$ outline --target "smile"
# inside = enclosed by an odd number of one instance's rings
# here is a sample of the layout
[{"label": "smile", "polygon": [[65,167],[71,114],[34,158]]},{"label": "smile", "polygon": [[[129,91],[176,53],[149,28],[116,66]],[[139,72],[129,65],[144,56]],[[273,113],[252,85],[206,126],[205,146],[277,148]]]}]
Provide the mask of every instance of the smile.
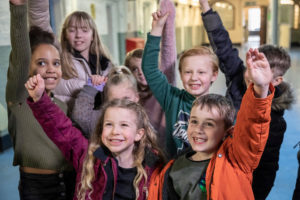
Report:
[{"label": "smile", "polygon": [[199,84],[189,84],[189,86],[192,90],[196,90],[200,88],[202,86]]},{"label": "smile", "polygon": [[202,138],[194,137],[193,138],[193,142],[196,144],[203,144],[206,140]]}]

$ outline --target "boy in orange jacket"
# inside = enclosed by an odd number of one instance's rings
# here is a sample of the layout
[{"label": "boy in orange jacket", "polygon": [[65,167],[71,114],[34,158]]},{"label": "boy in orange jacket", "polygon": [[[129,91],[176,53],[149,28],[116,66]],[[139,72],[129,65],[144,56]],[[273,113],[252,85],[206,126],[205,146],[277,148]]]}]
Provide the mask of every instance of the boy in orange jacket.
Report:
[{"label": "boy in orange jacket", "polygon": [[241,107],[238,114],[235,127],[233,128],[233,123],[235,114],[233,104],[223,96],[214,94],[208,94],[197,98],[194,102],[192,107],[187,131],[188,137],[192,150],[169,162],[161,172],[157,170],[155,175],[152,176],[148,199],[224,199],[254,199],[251,185],[253,171],[258,165],[268,137],[269,129],[271,105],[274,94],[274,88],[271,83],[272,78],[272,74],[269,63],[263,53],[250,49],[246,54],[248,74],[252,83],[248,88],[243,98]]}]

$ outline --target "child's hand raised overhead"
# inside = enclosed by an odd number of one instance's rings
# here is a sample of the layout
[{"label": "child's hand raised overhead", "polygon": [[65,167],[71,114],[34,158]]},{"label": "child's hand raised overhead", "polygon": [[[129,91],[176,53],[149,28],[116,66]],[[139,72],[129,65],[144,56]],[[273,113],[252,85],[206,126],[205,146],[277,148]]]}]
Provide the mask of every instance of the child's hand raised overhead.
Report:
[{"label": "child's hand raised overhead", "polygon": [[39,100],[43,94],[43,93],[45,90],[45,86],[44,79],[39,75],[41,74],[37,74],[29,78],[30,79],[26,82],[25,86],[30,96],[33,100],[35,102]]},{"label": "child's hand raised overhead", "polygon": [[153,20],[152,23],[152,29],[150,33],[151,35],[156,36],[161,36],[162,34],[163,29],[169,14],[168,12],[164,15],[159,11],[152,13]]},{"label": "child's hand raised overhead", "polygon": [[246,55],[247,71],[250,79],[254,84],[254,89],[256,97],[261,98],[265,98],[268,94],[269,84],[271,83],[272,79],[272,72],[268,61],[263,53],[261,53],[256,49],[254,50],[250,48]]}]

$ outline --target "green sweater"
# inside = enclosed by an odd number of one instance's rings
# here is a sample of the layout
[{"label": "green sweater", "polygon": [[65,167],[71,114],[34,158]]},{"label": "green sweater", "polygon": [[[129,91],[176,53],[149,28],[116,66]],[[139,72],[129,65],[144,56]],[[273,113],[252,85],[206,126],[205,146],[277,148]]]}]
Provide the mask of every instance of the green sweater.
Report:
[{"label": "green sweater", "polygon": [[[13,142],[14,154],[14,158],[13,165],[19,165],[24,167],[28,167],[61,171],[70,167],[60,151],[57,147],[47,136],[33,115],[31,110],[27,104],[26,101],[28,94],[24,86],[28,78],[31,54],[27,24],[27,5],[17,6],[10,4],[11,18],[11,47],[12,47],[7,75],[6,98],[8,114],[8,129]],[[55,99],[53,101],[65,111],[67,109],[66,105]]]},{"label": "green sweater", "polygon": [[147,40],[143,55],[142,64],[142,68],[146,79],[151,90],[165,112],[166,120],[166,140],[167,150],[170,156],[174,156],[188,144],[186,129],[187,129],[189,116],[192,104],[195,99],[196,98],[184,90],[181,90],[169,84],[164,74],[159,70],[158,65],[158,59],[160,48],[160,37],[153,36],[149,34]]}]

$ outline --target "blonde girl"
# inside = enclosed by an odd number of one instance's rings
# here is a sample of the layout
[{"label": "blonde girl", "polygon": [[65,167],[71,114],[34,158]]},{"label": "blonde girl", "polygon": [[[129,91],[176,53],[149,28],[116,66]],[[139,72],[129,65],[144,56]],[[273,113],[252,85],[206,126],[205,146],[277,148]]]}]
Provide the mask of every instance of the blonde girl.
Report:
[{"label": "blonde girl", "polygon": [[73,127],[72,123],[58,107],[52,103],[49,97],[44,94],[44,80],[38,76],[34,76],[28,80],[26,87],[31,98],[27,101],[35,116],[43,128],[50,139],[59,147],[66,159],[72,163],[77,172],[76,191],[75,199],[111,199],[115,198],[122,199],[146,199],[150,178],[154,170],[162,163],[163,159],[162,153],[156,144],[156,137],[148,118],[143,108],[137,103],[124,99],[116,99],[107,103],[104,107],[95,131],[91,138],[90,143],[82,135],[79,130]]},{"label": "blonde girl", "polygon": [[[107,75],[112,65],[110,58],[103,45],[98,34],[96,24],[88,13],[81,11],[77,11],[70,14],[65,20],[62,28],[60,41],[62,49],[62,66],[63,75],[62,79],[54,92],[57,98],[68,104],[69,111],[72,111],[75,99],[77,95],[90,78],[93,85],[97,85],[104,84]],[[49,15],[49,9],[44,8],[50,5],[43,0],[31,0],[29,5],[30,13],[30,19],[31,25],[39,26],[45,30],[51,29],[49,25],[50,24]]]},{"label": "blonde girl", "polygon": [[78,95],[76,99],[71,117],[80,129],[83,134],[86,138],[90,138],[90,136],[94,130],[97,122],[101,113],[101,107],[104,101],[110,101],[114,99],[128,99],[135,102],[139,102],[139,96],[137,87],[137,83],[135,78],[127,67],[123,66],[113,67],[110,72],[103,92],[99,92],[96,88],[92,86],[86,85],[84,87]]}]

